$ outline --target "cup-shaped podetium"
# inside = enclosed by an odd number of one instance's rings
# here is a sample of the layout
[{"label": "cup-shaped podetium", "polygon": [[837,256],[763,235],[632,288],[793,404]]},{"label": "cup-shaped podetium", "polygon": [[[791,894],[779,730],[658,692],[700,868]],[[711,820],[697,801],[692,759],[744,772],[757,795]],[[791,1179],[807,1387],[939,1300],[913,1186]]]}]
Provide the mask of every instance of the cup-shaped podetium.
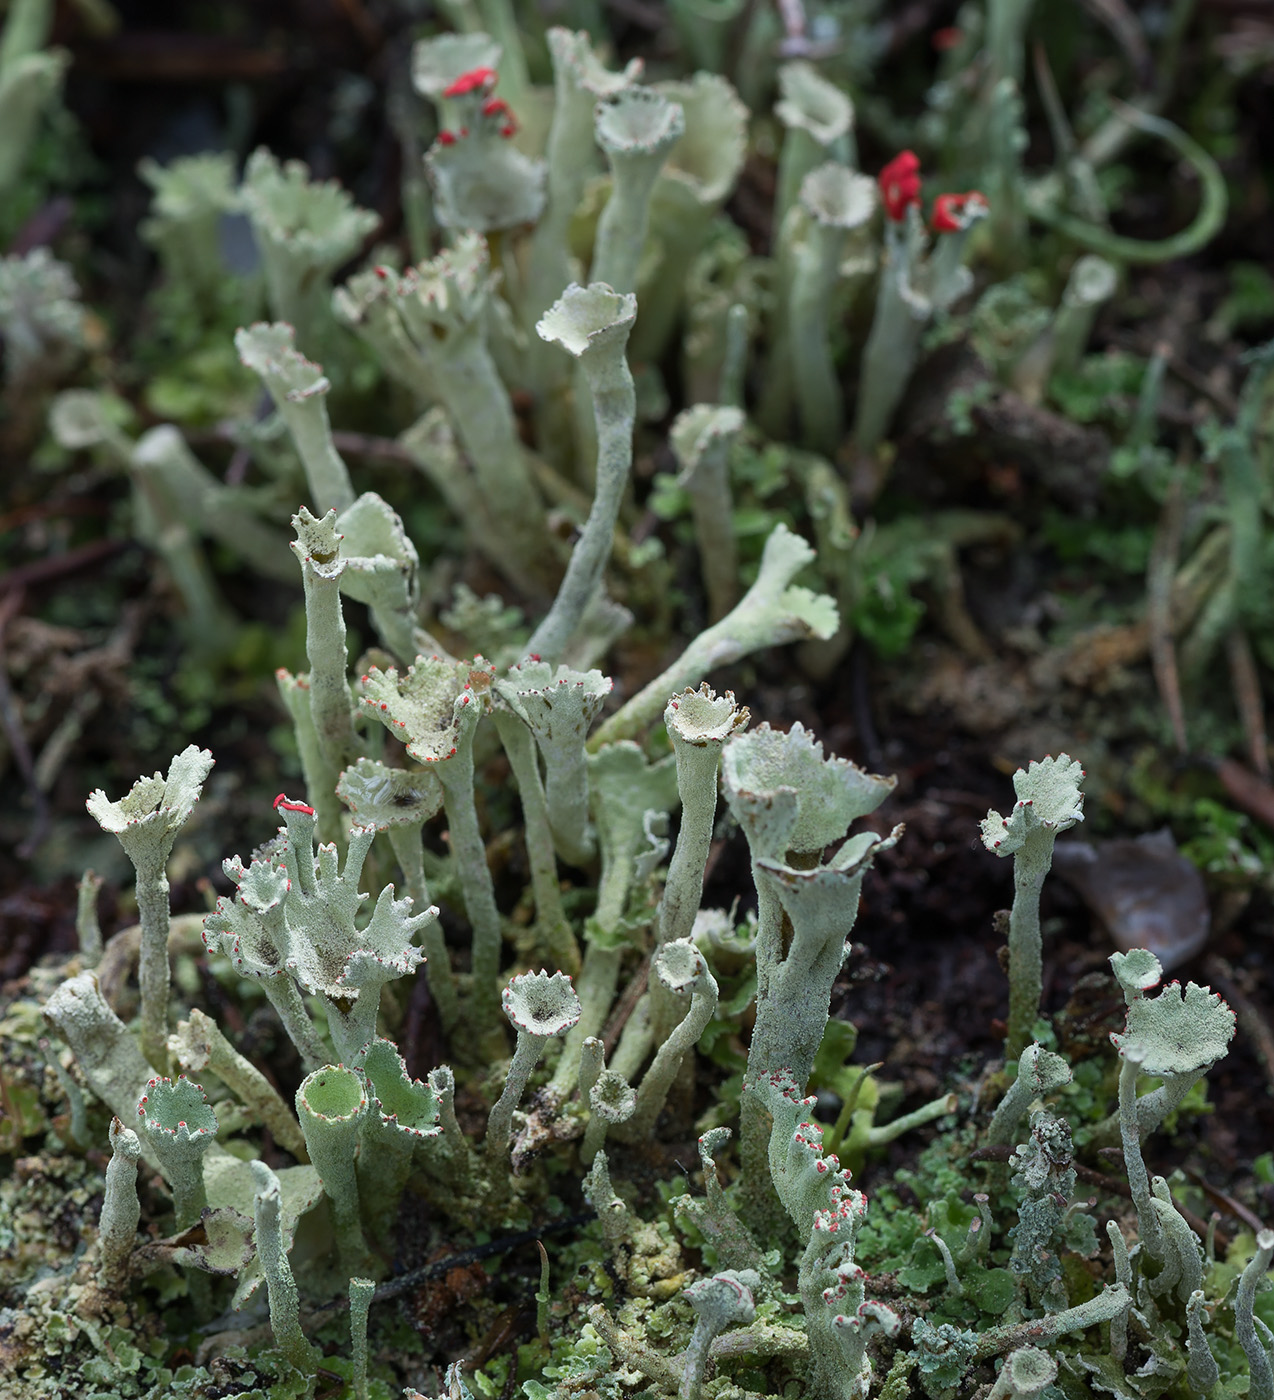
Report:
[{"label": "cup-shaped podetium", "polygon": [[590,1089],[586,1106],[590,1116],[581,1148],[581,1160],[586,1165],[590,1164],[605,1142],[607,1133],[611,1127],[627,1123],[633,1117],[637,1107],[637,1092],[622,1074],[609,1069],[602,1069]]},{"label": "cup-shaped podetium", "polygon": [[1207,988],[1190,981],[1184,990],[1175,980],[1154,997],[1138,996],[1127,1005],[1125,1030],[1110,1037],[1121,1056],[1131,1049],[1139,1051],[1141,1072],[1163,1078],[1196,1072],[1210,1066],[1226,1055],[1235,1027],[1235,1014],[1221,997]]},{"label": "cup-shaped podetium", "polygon": [[568,286],[536,325],[537,333],[546,341],[560,345],[576,358],[602,359],[618,345],[620,355],[637,315],[636,297],[630,293],[619,293],[605,283],[595,281],[586,286],[574,283]]},{"label": "cup-shaped podetium", "polygon": [[684,114],[680,106],[652,88],[634,87],[619,92],[610,100],[598,103],[595,113],[595,133],[598,143],[609,156],[666,154],[684,133]]},{"label": "cup-shaped podetium", "polygon": [[711,842],[717,802],[719,768],[724,741],[747,726],[751,715],[746,706],[738,706],[731,691],[718,697],[704,681],[698,690],[688,689],[668,701],[663,717],[676,757],[678,791],[682,807],[682,822],[659,911],[658,941],[664,943],[690,936],[702,897],[703,878]]},{"label": "cup-shaped podetium", "polygon": [[533,734],[545,764],[545,790],[550,828],[559,857],[571,864],[582,865],[592,856],[594,843],[588,817],[588,791],[585,745],[588,732],[610,694],[614,682],[596,669],[584,672],[528,658],[495,683],[495,690]]},{"label": "cup-shaped podetium", "polygon": [[343,1066],[327,1065],[308,1076],[299,1087],[294,1100],[309,1155],[331,1204],[342,1267],[353,1277],[365,1265],[367,1251],[360,1220],[359,1195],[355,1166],[361,1127],[369,1106],[363,1078],[358,1072]]},{"label": "cup-shaped podetium", "polygon": [[1040,890],[1051,866],[1056,837],[1083,819],[1083,798],[1080,788],[1084,773],[1079,763],[1065,754],[1030,763],[1028,769],[1018,769],[1013,780],[1017,801],[1007,819],[992,809],[980,826],[985,847],[1001,857],[1013,855],[1015,895],[1010,917],[1009,940],[1010,1003],[1005,1048],[1006,1057],[1015,1060],[1032,1040],[1031,1030],[1039,1011],[1042,988],[1042,951],[1039,912]]},{"label": "cup-shaped podetium", "polygon": [[152,1150],[172,1188],[177,1230],[182,1231],[194,1226],[207,1202],[203,1178],[202,1157],[215,1140],[218,1123],[201,1087],[180,1075],[176,1080],[156,1077],[150,1080],[137,1108],[139,1134]]},{"label": "cup-shaped podetium", "polygon": [[444,95],[462,76],[483,68],[498,71],[502,54],[502,46],[488,34],[481,32],[440,34],[417,42],[412,49],[411,73],[412,83],[416,91],[437,104]]},{"label": "cup-shaped podetium", "polygon": [[510,1139],[513,1113],[521,1097],[532,1070],[544,1051],[549,1039],[565,1035],[580,1020],[581,1004],[568,974],[539,972],[516,975],[502,993],[502,1005],[506,1015],[517,1031],[517,1044],[504,1091],[489,1115],[486,1148],[489,1160],[493,1160],[506,1150]]},{"label": "cup-shaped podetium", "polygon": [[598,591],[612,547],[615,527],[631,469],[636,400],[634,383],[626,358],[626,347],[637,309],[635,296],[615,291],[603,281],[595,281],[585,288],[571,283],[536,325],[543,340],[560,345],[577,359],[590,397],[596,444],[595,499],[552,608],[530,639],[527,651],[557,661]]},{"label": "cup-shaped podetium", "polygon": [[631,88],[618,93],[612,100],[599,103],[595,111],[594,128],[596,140],[606,154],[614,178],[611,195],[599,221],[592,270],[593,277],[622,291],[634,291],[637,273],[649,223],[651,192],[667,156],[686,132],[682,106],[650,88]]},{"label": "cup-shaped podetium", "polygon": [[731,811],[744,829],[754,861],[765,858],[781,861],[789,851],[804,856],[821,853],[824,848],[845,835],[851,822],[875,810],[896,786],[896,778],[870,774],[848,760],[824,755],[822,745],[797,721],[787,733],[763,724],[748,733],[734,735],[724,747],[723,786]]},{"label": "cup-shaped podetium", "polygon": [[168,993],[170,981],[167,945],[169,926],[169,907],[166,865],[177,834],[191,813],[214,762],[211,753],[192,744],[171,760],[166,778],[158,773],[138,779],[124,798],[111,802],[102,789],[95,790],[86,801],[87,809],[102,829],[115,835],[135,868],[137,901],[142,934],[138,974],[141,997],[143,1051],[154,1066],[164,1067],[166,1050]]},{"label": "cup-shaped podetium", "polygon": [[368,1085],[369,1111],[360,1128],[360,1149],[357,1170],[363,1213],[376,1237],[383,1240],[397,1217],[399,1201],[410,1174],[415,1150],[428,1140],[441,1138],[440,1108],[437,1097],[428,1083],[410,1078],[394,1043],[377,1037],[364,1051],[361,1067]]}]

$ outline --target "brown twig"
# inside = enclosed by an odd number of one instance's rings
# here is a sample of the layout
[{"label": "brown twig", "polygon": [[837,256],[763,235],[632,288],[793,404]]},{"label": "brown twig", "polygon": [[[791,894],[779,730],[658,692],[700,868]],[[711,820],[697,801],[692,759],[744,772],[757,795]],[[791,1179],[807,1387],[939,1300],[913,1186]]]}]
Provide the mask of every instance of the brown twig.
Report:
[{"label": "brown twig", "polygon": [[1233,627],[1227,636],[1226,646],[1235,701],[1247,742],[1251,764],[1261,779],[1268,782],[1270,775],[1270,768],[1263,699],[1255,662],[1246,633],[1240,627]]},{"label": "brown twig", "polygon": [[1216,775],[1231,800],[1244,812],[1274,830],[1274,789],[1235,760],[1224,758],[1211,763]]},{"label": "brown twig", "polygon": [[0,576],[0,594],[21,591],[82,570],[136,546],[133,541],[101,540],[84,545],[60,554],[19,566]]},{"label": "brown twig", "polygon": [[636,971],[621,995],[614,1011],[604,1027],[602,1035],[607,1059],[610,1057],[627,1021],[648,984],[650,960],[647,956]]},{"label": "brown twig", "polygon": [[1152,545],[1147,574],[1147,621],[1153,676],[1168,715],[1178,753],[1189,752],[1173,635],[1172,596],[1180,549],[1184,516],[1181,472],[1177,471],[1173,476],[1162,509]]},{"label": "brown twig", "polygon": [[1227,960],[1216,954],[1210,954],[1204,964],[1207,977],[1232,1005],[1240,1028],[1250,1040],[1264,1071],[1267,1083],[1267,1093],[1274,1094],[1274,1035],[1264,1015],[1239,984],[1238,975]]},{"label": "brown twig", "polygon": [[1187,1166],[1184,1170],[1209,1198],[1257,1233],[1265,1229],[1266,1225],[1256,1214],[1231,1196],[1209,1183],[1197,1169]]}]

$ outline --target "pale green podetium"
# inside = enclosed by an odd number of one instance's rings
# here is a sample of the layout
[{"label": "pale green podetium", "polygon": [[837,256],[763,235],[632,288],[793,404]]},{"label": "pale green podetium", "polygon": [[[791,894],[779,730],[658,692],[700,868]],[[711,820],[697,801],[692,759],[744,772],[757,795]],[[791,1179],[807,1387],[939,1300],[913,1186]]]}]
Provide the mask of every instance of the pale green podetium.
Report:
[{"label": "pale green podetium", "polygon": [[653,1136],[656,1122],[686,1056],[692,1052],[718,1007],[718,987],[703,956],[689,938],[661,944],[653,960],[652,967],[661,984],[675,995],[690,995],[690,1005],[685,1015],[666,1037],[657,1037],[659,1048],[638,1089],[634,1113],[615,1133],[616,1138],[630,1142],[644,1142]]},{"label": "pale green podetium", "polygon": [[[851,823],[875,810],[893,790],[896,780],[868,773],[846,760],[824,756],[823,747],[798,722],[786,734],[767,725],[731,737],[724,750],[723,786],[727,802],[747,837],[758,896],[756,1022],[749,1051],[745,1085],[754,1087],[779,1070],[788,1071],[799,1092],[804,1090],[826,1025],[832,986],[841,967],[856,914],[862,880],[875,855],[898,841],[902,827],[883,838],[868,830],[848,838],[826,866],[817,863],[826,846],[845,837]],[[759,1094],[749,1093],[742,1100],[741,1141],[745,1176],[754,1192],[765,1192],[767,1127]]]},{"label": "pale green podetium", "polygon": [[1036,1042],[1026,1048],[1019,1059],[1016,1079],[1009,1087],[997,1108],[987,1131],[988,1144],[1009,1146],[1015,1144],[1018,1125],[1033,1101],[1068,1085],[1073,1077],[1069,1066],[1063,1057],[1043,1048]]},{"label": "pale green podetium", "polygon": [[[632,86],[641,72],[641,59],[631,59],[620,73],[607,70],[592,49],[588,34],[554,26],[546,34],[554,75],[553,115],[547,138],[547,199],[544,211],[533,232],[524,311],[528,331],[570,282],[569,223],[583,196],[589,177],[599,165],[594,134],[594,111],[598,101],[607,99]],[[545,381],[552,366],[552,356],[535,356],[528,365],[535,380]]]},{"label": "pale green podetium", "polygon": [[203,310],[216,313],[225,283],[226,266],[221,253],[220,226],[225,215],[238,210],[235,155],[229,151],[218,151],[177,158],[164,167],[148,156],[138,163],[137,174],[153,191],[148,218],[138,227],[142,239],[157,251],[168,287],[183,287],[192,291]]},{"label": "pale green podetium", "polygon": [[971,228],[990,212],[986,200],[971,193],[953,218],[958,228],[936,234],[936,245],[931,250],[917,206],[909,207],[902,222],[889,221],[872,325],[863,353],[854,428],[855,443],[860,455],[872,454],[887,431],[918,359],[923,332],[936,313],[945,312],[972,287],[972,276],[962,262]]},{"label": "pale green podetium", "polygon": [[1119,1108],[1122,1148],[1131,1196],[1137,1211],[1140,1240],[1147,1255],[1171,1267],[1151,1185],[1141,1151],[1142,1126],[1139,1118],[1136,1084],[1140,1072],[1164,1079],[1164,1088],[1183,1081],[1194,1082],[1205,1070],[1225,1056],[1235,1028],[1235,1014],[1217,994],[1190,981],[1184,991],[1176,981],[1151,998],[1143,993],[1158,981],[1159,962],[1143,949],[1126,955],[1116,954],[1110,959],[1128,1000],[1125,1031],[1110,1035],[1122,1061],[1119,1083]]},{"label": "pale green podetium", "polygon": [[607,743],[641,734],[659,716],[669,696],[701,682],[709,672],[761,649],[799,640],[831,638],[840,627],[839,613],[832,598],[791,583],[800,571],[814,560],[815,550],[801,537],[780,523],[767,539],[756,580],[733,610],[690,642],[679,658],[600,726],[587,743],[593,753]]},{"label": "pale green podetium", "polygon": [[852,169],[855,163],[854,108],[849,95],[820,75],[814,65],[801,59],[783,64],[778,73],[780,98],[773,110],[784,126],[772,227],[780,229],[789,210],[794,206],[804,180],[811,171],[829,159]]},{"label": "pale green podetium", "polygon": [[755,1303],[752,1290],[761,1286],[761,1276],[753,1270],[728,1270],[698,1281],[683,1291],[683,1296],[696,1313],[696,1324],[682,1360],[683,1372],[678,1400],[699,1400],[712,1342],[727,1328],[749,1324],[755,1316]]},{"label": "pale green podetium", "polygon": [[803,443],[813,450],[829,456],[837,450],[844,433],[843,395],[833,362],[830,329],[836,311],[835,296],[838,284],[847,269],[860,281],[870,273],[874,260],[866,256],[865,234],[879,204],[874,180],[830,161],[807,174],[800,188],[800,197],[783,232],[789,270],[786,337]]},{"label": "pale green podetium", "polygon": [[44,47],[52,31],[54,12],[53,0],[14,0],[8,8],[0,50],[0,192],[9,192],[20,178],[43,112],[51,105],[60,90],[64,74],[72,59],[66,49]]},{"label": "pale green podetium", "polygon": [[678,483],[689,495],[702,576],[708,599],[710,620],[719,621],[735,605],[738,595],[738,566],[729,465],[731,451],[747,420],[741,409],[730,405],[698,404],[679,413],[670,430],[670,444],[680,468]]},{"label": "pale green podetium", "polygon": [[581,1006],[569,976],[560,972],[550,974],[541,971],[515,976],[501,995],[504,1012],[517,1031],[516,1046],[503,1093],[489,1113],[485,1145],[488,1169],[503,1169],[511,1137],[514,1111],[520,1101],[531,1073],[541,1057],[549,1039],[563,1036],[579,1022]]},{"label": "pale green podetium", "polygon": [[217,1119],[200,1086],[179,1075],[176,1081],[160,1078],[151,1079],[137,1106],[140,1133],[155,1154],[172,1189],[177,1232],[187,1230],[196,1223],[207,1202],[203,1176],[202,1156],[216,1141]]},{"label": "pale green podetium", "polygon": [[[573,976],[580,971],[580,949],[563,904],[547,798],[540,770],[537,743],[523,713],[519,713],[501,689],[503,682],[496,684],[496,699],[491,714],[512,770],[522,808],[524,838],[527,852],[539,935],[555,962]],[[581,817],[586,828],[587,805]],[[583,744],[580,740],[580,756],[583,761]]]},{"label": "pale green podetium", "polygon": [[581,1162],[588,1167],[604,1144],[609,1129],[628,1120],[636,1110],[636,1093],[624,1077],[604,1067],[604,1044],[599,1038],[590,1036],[584,1039],[581,1050],[579,1068],[579,1087],[581,1108],[589,1116],[581,1148]]},{"label": "pale green podetium", "polygon": [[280,1183],[275,1173],[263,1162],[253,1160],[250,1164],[254,1189],[254,1211],[257,1254],[267,1287],[271,1330],[276,1343],[288,1362],[303,1374],[310,1375],[320,1354],[306,1340],[299,1321],[299,1295],[288,1257],[283,1229]]},{"label": "pale green podetium", "polygon": [[299,343],[313,354],[320,353],[319,345],[329,324],[330,275],[357,252],[364,239],[379,225],[378,215],[357,207],[337,181],[311,182],[307,165],[298,161],[279,162],[272,153],[261,147],[248,158],[239,195],[261,255],[270,307],[275,318],[294,327]]},{"label": "pale green podetium", "polygon": [[[47,248],[39,247],[22,256],[15,254],[0,258],[0,335],[5,347],[4,385],[11,393],[27,385],[38,385],[54,380],[70,368],[85,344],[86,311],[79,299],[80,289],[69,266],[52,256]],[[122,435],[116,428],[114,448]]]},{"label": "pale green podetium", "polygon": [[355,1400],[369,1400],[369,1392],[367,1372],[368,1356],[368,1323],[370,1307],[375,1291],[375,1281],[365,1278],[350,1278],[348,1291],[349,1301],[353,1372],[353,1384]]},{"label": "pale green podetium", "polygon": [[591,274],[592,283],[604,283],[620,294],[636,291],[638,270],[649,224],[651,197],[658,174],[672,148],[685,132],[684,114],[680,105],[649,88],[628,88],[595,108],[595,137],[608,159],[612,175],[612,190],[598,225]]},{"label": "pale green podetium", "polygon": [[1118,273],[1112,263],[1094,254],[1085,254],[1075,262],[1050,324],[1026,350],[1011,370],[1010,381],[1013,388],[1031,403],[1042,401],[1052,375],[1060,373],[1069,374],[1075,371],[1085,351],[1099,311],[1113,296],[1118,284]]},{"label": "pale green podetium", "polygon": [[536,329],[543,340],[560,345],[576,358],[591,400],[597,448],[595,493],[588,517],[550,611],[527,644],[527,652],[558,662],[600,587],[613,544],[615,527],[630,473],[636,405],[635,388],[624,351],[637,313],[636,298],[598,280],[585,287],[572,283],[539,322]]},{"label": "pale green podetium", "polygon": [[459,233],[450,248],[398,276],[382,268],[383,276],[361,274],[350,284],[349,295],[338,294],[334,304],[338,315],[378,348],[390,340],[399,347],[390,363],[416,364],[410,374],[422,401],[441,403],[476,484],[476,498],[499,537],[499,550],[486,552],[508,578],[544,597],[557,579],[557,556],[549,541],[543,506],[529,469],[510,395],[497,367],[490,330],[502,304],[495,294],[497,279],[486,240],[476,232]]},{"label": "pale green podetium", "polygon": [[353,504],[355,498],[347,467],[334,445],[325,400],[332,386],[319,365],[307,359],[295,347],[293,325],[281,323],[258,323],[236,332],[235,345],[243,364],[260,376],[293,441],[304,468],[313,506],[320,515],[332,508],[340,513]]},{"label": "pale green podetium", "polygon": [[476,657],[471,665],[422,657],[400,677],[397,670],[372,667],[361,679],[363,710],[406,744],[409,756],[426,765],[442,786],[453,856],[472,933],[472,1013],[484,1033],[498,1028],[498,985],[502,930],[474,796],[474,733],[488,705],[493,667]]},{"label": "pale green podetium", "polygon": [[167,1066],[168,1003],[170,976],[168,956],[169,892],[166,867],[177,833],[190,815],[214,762],[210,752],[191,745],[171,761],[166,779],[158,773],[138,780],[123,799],[112,803],[99,788],[86,801],[87,810],[104,830],[116,835],[136,870],[136,895],[141,931],[138,977],[141,997],[142,1049],[152,1066],[160,1070]]},{"label": "pale green podetium", "polygon": [[1248,1394],[1249,1400],[1274,1400],[1274,1366],[1271,1362],[1270,1331],[1255,1317],[1254,1306],[1256,1292],[1263,1282],[1274,1258],[1274,1231],[1260,1230],[1256,1237],[1256,1250],[1240,1277],[1234,1301],[1235,1333],[1247,1357],[1250,1376]]},{"label": "pale green podetium", "polygon": [[1006,1060],[1017,1060],[1031,1041],[1033,1025],[1039,1015],[1042,992],[1042,947],[1039,911],[1040,890],[1051,867],[1055,838],[1083,819],[1081,784],[1084,774],[1078,762],[1064,754],[1029,763],[1029,769],[1018,769],[1013,779],[1017,800],[1007,820],[992,809],[980,826],[985,847],[1000,857],[1014,857],[1014,896],[1009,925],[1009,971],[1010,991],[1008,1024],[1004,1047]]},{"label": "pale green podetium", "polygon": [[296,1108],[311,1159],[330,1202],[341,1266],[348,1277],[354,1277],[365,1265],[368,1253],[361,1223],[356,1164],[361,1126],[369,1107],[362,1078],[355,1070],[330,1064],[308,1076],[296,1091]]},{"label": "pale green podetium", "polygon": [[[704,875],[714,827],[722,747],[729,736],[746,728],[751,715],[746,707],[737,706],[732,691],[717,697],[705,681],[698,690],[687,690],[669,701],[663,719],[674,750],[681,811],[680,829],[669,866],[660,907],[656,938],[660,946],[690,938],[701,903]],[[680,999],[671,994],[661,978],[651,984],[651,1035],[661,1045],[681,1015]]]},{"label": "pale green podetium", "polygon": [[309,662],[309,698],[314,727],[325,762],[337,771],[358,754],[358,743],[352,725],[352,701],[347,676],[348,661],[345,624],[340,599],[340,584],[347,565],[341,553],[334,509],[318,519],[303,505],[292,521],[297,537],[291,547],[301,566],[305,593],[307,658]]},{"label": "pale green podetium", "polygon": [[562,665],[555,670],[548,662],[528,659],[515,666],[495,686],[496,693],[522,721],[534,737],[545,767],[544,789],[549,825],[557,853],[568,865],[585,866],[595,852],[595,836],[588,818],[588,785],[585,746],[588,731],[612,691],[613,681],[597,670],[581,672]]},{"label": "pale green podetium", "polygon": [[[432,904],[425,875],[422,826],[442,808],[445,795],[436,775],[425,769],[391,768],[375,759],[361,758],[341,774],[335,791],[359,824],[386,832],[415,908],[428,909]],[[451,1036],[459,1022],[460,1010],[455,979],[441,926],[435,919],[421,929],[421,940],[426,957],[425,972],[445,1034]]]},{"label": "pale green podetium", "polygon": [[357,1172],[362,1210],[377,1241],[386,1240],[393,1226],[418,1146],[441,1138],[440,1113],[436,1095],[427,1083],[408,1077],[404,1061],[392,1042],[378,1038],[364,1050],[361,1067],[367,1082],[370,1106],[361,1128]]},{"label": "pale green podetium", "polygon": [[1051,1385],[1058,1375],[1057,1361],[1045,1351],[1032,1345],[1012,1351],[1005,1360],[995,1384],[988,1395],[986,1400],[1031,1400]]},{"label": "pale green podetium", "polygon": [[354,1064],[364,1047],[374,1039],[383,984],[416,972],[425,957],[412,941],[415,934],[439,916],[435,906],[414,914],[411,898],[397,899],[392,884],[382,887],[370,917],[360,928],[359,915],[369,896],[358,888],[375,832],[371,827],[351,826],[344,865],[338,867],[338,852],[333,845],[322,845],[314,852],[314,809],[282,799],[275,801],[287,824],[288,840],[284,855],[288,883],[283,902],[287,955],[278,959],[301,989],[324,1000],[332,1045],[341,1064]]},{"label": "pale green podetium", "polygon": [[575,1088],[584,1038],[598,1035],[613,1004],[627,942],[614,936],[623,923],[631,891],[638,885],[643,853],[651,851],[651,825],[671,810],[677,798],[672,755],[651,765],[638,745],[627,741],[608,745],[589,757],[590,802],[597,829],[601,860],[596,909],[586,933],[587,945],[577,988],[582,1007],[579,1023],[568,1035],[549,1087],[559,1102]]},{"label": "pale green podetium", "polygon": [[635,362],[664,363],[676,342],[687,299],[687,279],[705,246],[722,226],[717,216],[736,185],[749,145],[749,114],[730,81],[719,71],[697,71],[687,78],[660,81],[653,88],[682,109],[685,131],[671,148],[652,191],[646,255],[657,253],[648,267],[639,268],[641,314],[633,335],[632,352]]},{"label": "pale green podetium", "polygon": [[141,1214],[136,1184],[140,1145],[137,1133],[123,1125],[118,1117],[113,1117],[109,1129],[109,1138],[112,1154],[106,1170],[105,1189],[99,1227],[99,1243],[100,1261],[97,1280],[103,1291],[113,1295],[120,1295],[127,1281],[130,1259]]}]

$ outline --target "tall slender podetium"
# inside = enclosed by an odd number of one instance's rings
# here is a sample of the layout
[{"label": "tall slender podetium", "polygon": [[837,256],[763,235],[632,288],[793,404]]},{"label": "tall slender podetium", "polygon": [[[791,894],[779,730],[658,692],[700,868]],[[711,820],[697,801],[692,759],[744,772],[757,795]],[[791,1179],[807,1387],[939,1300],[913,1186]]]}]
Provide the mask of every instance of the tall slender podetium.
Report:
[{"label": "tall slender podetium", "polygon": [[1032,1039],[1031,1029],[1039,1013],[1042,990],[1042,950],[1039,911],[1040,891],[1051,866],[1056,836],[1083,820],[1081,784],[1084,774],[1078,762],[1061,753],[1055,760],[1051,756],[1016,771],[1013,781],[1018,800],[1007,819],[992,809],[980,826],[984,846],[1000,857],[1014,856],[1014,894],[1009,930],[1010,1001],[1005,1053],[1007,1060],[1017,1060]]}]

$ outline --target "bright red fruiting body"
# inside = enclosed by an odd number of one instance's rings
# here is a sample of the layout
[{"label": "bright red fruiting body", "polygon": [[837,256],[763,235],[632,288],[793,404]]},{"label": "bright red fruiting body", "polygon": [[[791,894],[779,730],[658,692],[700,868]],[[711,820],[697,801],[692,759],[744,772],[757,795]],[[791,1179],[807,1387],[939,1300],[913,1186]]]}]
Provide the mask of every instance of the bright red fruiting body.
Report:
[{"label": "bright red fruiting body", "polygon": [[281,809],[300,812],[313,816],[315,812],[314,808],[303,803],[289,800],[284,793],[280,793],[276,798],[273,804],[275,810]]},{"label": "bright red fruiting body", "polygon": [[931,44],[935,51],[945,52],[957,46],[963,38],[963,32],[959,27],[949,26],[934,31],[931,36]]},{"label": "bright red fruiting body", "polygon": [[972,218],[985,213],[988,206],[986,198],[978,190],[962,193],[950,193],[941,195],[935,200],[932,223],[934,233],[957,232],[967,228]]},{"label": "bright red fruiting body", "polygon": [[497,73],[493,68],[483,66],[473,69],[461,75],[443,91],[443,97],[450,98],[464,96],[477,91],[488,91],[496,85]]},{"label": "bright red fruiting body", "polygon": [[911,205],[919,204],[920,192],[919,159],[911,150],[904,150],[883,168],[878,178],[878,182],[886,213],[891,221],[900,222]]},{"label": "bright red fruiting body", "polygon": [[444,129],[439,132],[437,139],[439,144],[445,146],[449,146],[454,145],[457,139],[455,133]]}]

